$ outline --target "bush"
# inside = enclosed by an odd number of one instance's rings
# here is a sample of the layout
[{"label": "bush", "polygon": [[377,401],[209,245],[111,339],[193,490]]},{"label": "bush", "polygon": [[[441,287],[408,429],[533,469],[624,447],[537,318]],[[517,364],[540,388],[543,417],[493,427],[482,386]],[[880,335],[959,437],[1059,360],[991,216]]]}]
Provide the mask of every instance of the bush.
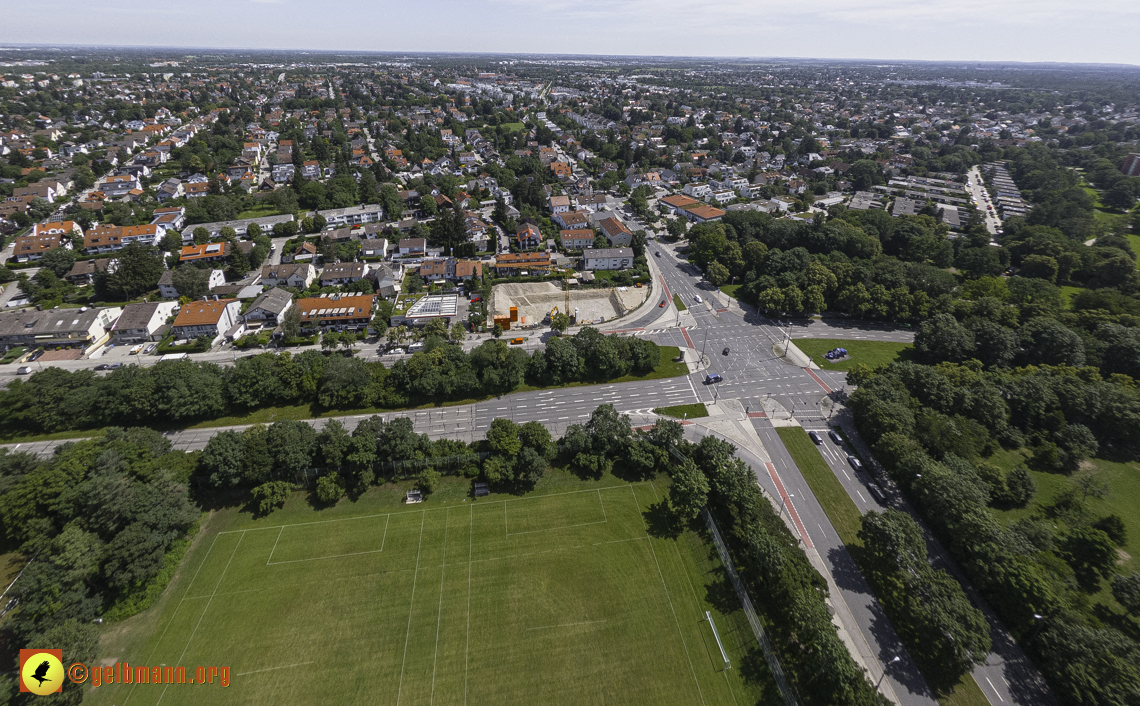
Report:
[{"label": "bush", "polygon": [[442,477],[440,473],[433,468],[429,467],[422,472],[417,479],[416,486],[424,495],[431,495],[438,487]]},{"label": "bush", "polygon": [[344,496],[345,492],[344,484],[339,474],[334,472],[326,475],[319,478],[316,485],[316,494],[319,501],[325,504],[334,504]]},{"label": "bush", "polygon": [[292,489],[292,484],[284,481],[271,481],[253,489],[252,494],[254,499],[257,503],[258,514],[264,516],[276,509],[282,507]]}]

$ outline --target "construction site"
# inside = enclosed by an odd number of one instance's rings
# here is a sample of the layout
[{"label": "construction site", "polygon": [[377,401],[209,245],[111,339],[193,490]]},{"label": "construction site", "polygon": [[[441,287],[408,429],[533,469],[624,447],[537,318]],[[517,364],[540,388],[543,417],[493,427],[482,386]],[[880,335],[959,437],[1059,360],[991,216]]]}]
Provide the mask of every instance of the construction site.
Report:
[{"label": "construction site", "polygon": [[572,325],[599,324],[616,318],[639,307],[649,295],[649,287],[622,287],[599,289],[584,289],[564,288],[559,283],[544,282],[540,283],[514,283],[494,285],[489,306],[493,325],[498,322],[504,330],[527,329],[550,324],[553,315],[564,313],[570,317]]}]

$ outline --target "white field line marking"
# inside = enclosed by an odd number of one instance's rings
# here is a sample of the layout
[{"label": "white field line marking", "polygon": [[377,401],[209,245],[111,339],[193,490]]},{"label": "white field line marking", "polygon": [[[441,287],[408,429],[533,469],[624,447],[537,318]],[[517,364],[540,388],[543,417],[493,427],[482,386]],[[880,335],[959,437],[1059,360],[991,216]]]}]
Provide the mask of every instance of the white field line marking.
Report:
[{"label": "white field line marking", "polygon": [[278,670],[288,668],[307,665],[316,663],[314,661],[310,661],[308,662],[298,663],[262,669],[243,673],[235,674],[234,677],[240,677],[265,672]]},{"label": "white field line marking", "polygon": [[[241,543],[245,536],[244,532],[239,539],[224,569],[215,586],[214,593],[203,609],[202,613],[183,650],[179,657],[174,663],[180,665],[196,633],[204,619],[216,592],[223,580]],[[156,705],[160,704],[169,686],[168,682],[161,693]]]},{"label": "white field line marking", "polygon": [[410,601],[408,623],[406,631],[405,645],[399,681],[397,701],[398,706],[400,698],[402,694],[402,679],[406,663],[407,647],[410,640],[410,629],[414,605],[414,595],[417,581],[420,555],[422,548],[422,541],[423,529],[426,518],[426,512],[422,513],[420,534],[416,562],[416,571],[413,578],[413,584],[412,593]]},{"label": "white field line marking", "polygon": [[433,671],[432,686],[429,704],[434,703],[434,691],[438,658],[438,644],[440,628],[442,617],[442,604],[444,592],[444,582],[447,554],[446,556],[447,536],[448,529],[447,520],[449,513],[445,512],[445,531],[442,556],[443,556],[443,562],[441,568],[440,594],[437,612],[437,626],[435,646],[435,653],[433,659]]},{"label": "white field line marking", "polygon": [[[386,541],[386,535],[390,522],[390,513],[386,517],[385,527],[382,537],[382,544],[380,549],[349,553],[293,560],[288,560],[276,562],[271,562],[267,561],[267,566],[272,565],[276,565],[307,562],[312,561],[370,554],[383,552]],[[270,555],[270,559],[277,545],[276,540],[274,548]],[[280,538],[281,533],[278,534],[278,542]],[[282,533],[285,526],[282,526]]]},{"label": "white field line marking", "polygon": [[[362,580],[390,574],[410,572],[414,569],[394,569],[386,571],[328,579],[321,579],[313,581],[307,581],[296,583],[289,583],[275,584],[252,589],[246,589],[238,591],[222,592],[216,596],[228,596],[265,591],[284,589],[291,589],[316,584],[328,584],[330,580],[336,582]],[[184,600],[196,600],[209,597],[210,593],[189,597]]]},{"label": "white field line marking", "polygon": [[596,620],[594,621],[586,621],[574,623],[553,625],[528,628],[527,631],[543,630],[548,629],[579,626],[586,625],[598,624],[607,622],[607,620]]},{"label": "white field line marking", "polygon": [[[178,603],[167,624],[147,659],[148,664],[152,662],[153,657],[175,617],[183,602],[187,601],[189,592],[202,568],[206,564],[218,537],[217,533],[206,554],[187,587],[182,599]],[[134,691],[134,685],[124,700],[124,706],[127,702]]]},{"label": "white field line marking", "polygon": [[472,553],[474,528],[473,523],[473,509],[474,505],[470,506],[469,525],[469,550],[468,573],[467,617],[466,615],[467,627],[465,654],[464,702],[466,706],[467,700],[468,672],[469,642],[470,644],[470,612]]},{"label": "white field line marking", "polygon": [[271,565],[271,561],[277,545],[279,541],[280,537],[284,530],[284,526],[282,526],[277,538],[274,544],[270,554],[267,560],[266,565]]},{"label": "white field line marking", "polygon": [[[600,507],[603,513],[603,521],[598,521],[581,523],[570,525],[566,525],[512,533],[507,532],[506,537],[516,536],[565,529],[608,523],[608,518],[604,506],[601,494],[601,489],[597,489]],[[506,514],[506,509],[504,506],[504,513]],[[506,525],[506,515],[504,519]]]},{"label": "white field line marking", "polygon": [[[681,639],[694,682],[697,688],[702,704],[706,704],[703,698],[703,693],[701,689],[695,673],[695,669],[692,663],[676,612],[674,607],[658,560],[651,540],[648,534],[648,524],[645,525],[646,534],[646,538],[650,540],[648,544],[658,570],[663,589],[664,590],[672,613],[674,617],[679,636]],[[634,498],[637,509],[639,515],[641,515],[640,505],[632,485],[629,485]]]}]

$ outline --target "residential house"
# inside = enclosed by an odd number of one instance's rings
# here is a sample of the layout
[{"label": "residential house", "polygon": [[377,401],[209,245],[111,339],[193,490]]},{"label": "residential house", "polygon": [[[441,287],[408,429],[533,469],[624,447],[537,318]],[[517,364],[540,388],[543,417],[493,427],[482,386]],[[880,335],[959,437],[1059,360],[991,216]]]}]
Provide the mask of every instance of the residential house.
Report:
[{"label": "residential house", "polygon": [[[70,238],[71,228],[64,229],[62,223],[36,224],[31,233],[16,239],[13,247],[16,260],[21,263],[39,260],[45,253],[59,248],[72,249],[72,242]],[[82,230],[70,220],[66,224],[72,225],[82,235]]]},{"label": "residential house", "polygon": [[545,252],[530,252],[515,254],[502,254],[497,256],[495,265],[498,274],[511,276],[520,274],[525,275],[531,273],[549,272],[552,268],[552,262],[549,254]]},{"label": "residential house", "polygon": [[108,308],[31,310],[0,312],[0,346],[33,346],[51,349],[66,348],[83,348],[86,352],[108,340],[110,329],[122,312],[121,307],[106,307]]},{"label": "residential house", "polygon": [[666,208],[670,214],[676,214],[686,209],[701,204],[698,200],[682,194],[672,194],[658,200],[658,203]]},{"label": "residential house", "polygon": [[165,236],[166,230],[163,226],[155,224],[134,226],[118,226],[104,225],[91,227],[84,235],[84,250],[90,254],[101,254],[120,250],[134,241],[143,245],[155,246]]},{"label": "residential house", "polygon": [[542,239],[541,232],[536,224],[525,222],[518,225],[516,232],[516,241],[520,249],[526,249],[539,246]]},{"label": "residential house", "polygon": [[593,247],[595,238],[595,234],[593,230],[588,228],[580,229],[567,229],[561,231],[561,245],[564,249],[573,250],[580,250]]},{"label": "residential house", "polygon": [[360,244],[360,253],[361,257],[385,257],[388,246],[388,241],[382,238],[376,239],[363,239]]},{"label": "residential house", "polygon": [[115,345],[132,344],[161,340],[161,333],[168,319],[177,307],[176,302],[154,302],[134,303],[126,305],[111,330],[111,340]]},{"label": "residential house", "polygon": [[422,238],[408,238],[406,239],[401,239],[398,246],[400,256],[423,256],[426,250],[426,239]]},{"label": "residential house", "polygon": [[[159,295],[166,299],[178,299],[181,295],[174,286],[172,270],[168,270],[163,273],[158,283]],[[224,270],[219,269],[210,270],[207,286],[207,290],[212,290],[225,284]]]},{"label": "residential house", "polygon": [[622,248],[590,248],[583,251],[583,268],[588,271],[603,270],[618,270],[633,267],[634,255],[632,248]]},{"label": "residential house", "polygon": [[128,174],[123,175],[114,175],[106,177],[100,188],[108,198],[119,198],[127,195],[134,190],[142,190],[142,184],[136,176]]},{"label": "residential house", "polygon": [[243,319],[249,329],[268,328],[276,328],[282,321],[284,315],[293,304],[293,298],[291,293],[284,289],[275,287],[265,292],[254,301],[244,314]]},{"label": "residential house", "polygon": [[549,208],[553,214],[566,213],[571,210],[570,198],[566,195],[551,195],[549,198]]},{"label": "residential house", "polygon": [[695,223],[701,223],[720,220],[727,213],[723,210],[709,205],[703,205],[703,204],[687,210],[683,212],[689,220]]},{"label": "residential house", "polygon": [[209,184],[206,182],[198,182],[196,183],[183,183],[184,197],[188,199],[206,197],[209,193]]},{"label": "residential house", "polygon": [[203,336],[211,340],[211,345],[218,343],[229,329],[238,323],[241,305],[238,299],[207,299],[192,301],[182,307],[172,326],[172,332],[176,340],[193,340]]},{"label": "residential house", "polygon": [[297,246],[292,253],[287,256],[290,262],[307,261],[314,261],[318,253],[317,247],[312,243],[306,241]]},{"label": "residential house", "polygon": [[154,209],[151,223],[162,227],[167,230],[178,230],[183,227],[185,220],[185,208],[180,206]]},{"label": "residential house", "polygon": [[615,218],[603,218],[598,224],[599,229],[600,228],[612,247],[618,248],[627,247],[632,244],[632,234],[625,225]]},{"label": "residential house", "polygon": [[368,270],[368,264],[360,262],[345,262],[326,266],[320,274],[320,286],[338,286],[353,283],[367,276]]},{"label": "residential house", "polygon": [[693,182],[693,183],[686,184],[683,190],[685,194],[697,199],[703,199],[711,193],[711,187],[706,183]]},{"label": "residential house", "polygon": [[460,260],[455,263],[454,272],[454,279],[460,281],[465,281],[473,279],[480,279],[482,276],[483,263],[476,260]]},{"label": "residential house", "polygon": [[568,162],[554,161],[550,163],[550,168],[556,178],[563,180],[572,178],[573,175],[571,166]]},{"label": "residential house", "polygon": [[181,263],[192,262],[222,262],[231,255],[229,242],[218,242],[216,243],[206,243],[198,245],[188,245],[181,248],[179,259]]},{"label": "residential house", "polygon": [[114,272],[117,265],[117,260],[105,258],[86,260],[79,260],[74,263],[70,271],[62,279],[77,286],[92,285],[96,274],[102,272]]},{"label": "residential house", "polygon": [[381,296],[388,298],[398,295],[402,290],[403,269],[398,263],[383,263],[370,268],[369,276],[375,281],[377,293]]},{"label": "residential house", "polygon": [[302,290],[308,288],[316,278],[317,274],[313,265],[308,262],[276,265],[264,265],[261,270],[261,283],[268,287],[286,286]]},{"label": "residential house", "polygon": [[317,213],[325,218],[327,226],[333,227],[361,225],[367,223],[373,223],[382,222],[384,217],[382,206],[375,204],[371,204],[319,211]]},{"label": "residential house", "polygon": [[321,177],[321,173],[319,161],[315,160],[304,161],[302,168],[302,175],[305,179],[312,180],[318,179]]},{"label": "residential house", "polygon": [[336,331],[366,331],[371,320],[374,299],[373,295],[344,295],[332,294],[319,297],[300,299],[296,304],[300,313],[302,328],[307,330]]}]

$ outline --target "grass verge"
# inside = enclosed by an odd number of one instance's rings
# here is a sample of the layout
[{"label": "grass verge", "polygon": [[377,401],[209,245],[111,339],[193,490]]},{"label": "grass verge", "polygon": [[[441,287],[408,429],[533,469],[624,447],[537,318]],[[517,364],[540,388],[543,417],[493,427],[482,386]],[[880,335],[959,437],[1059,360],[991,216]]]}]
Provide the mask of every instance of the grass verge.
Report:
[{"label": "grass verge", "polygon": [[737,292],[744,285],[737,285],[733,284],[731,285],[724,285],[719,288],[722,292],[735,299],[739,299]]},{"label": "grass verge", "polygon": [[684,303],[681,298],[678,294],[673,294],[673,301],[678,311],[684,311],[688,308]]},{"label": "grass verge", "polygon": [[704,403],[694,403],[692,404],[680,405],[665,407],[661,407],[653,409],[654,414],[672,417],[679,419],[686,418],[699,418],[708,416],[708,412]]},{"label": "grass verge", "polygon": [[[908,343],[879,341],[804,338],[791,341],[823,369],[834,370],[850,370],[855,364],[863,364],[872,368],[898,361],[909,361],[914,359],[913,345]],[[829,361],[824,357],[826,353],[835,348],[846,348],[849,356],[839,361]]]}]

